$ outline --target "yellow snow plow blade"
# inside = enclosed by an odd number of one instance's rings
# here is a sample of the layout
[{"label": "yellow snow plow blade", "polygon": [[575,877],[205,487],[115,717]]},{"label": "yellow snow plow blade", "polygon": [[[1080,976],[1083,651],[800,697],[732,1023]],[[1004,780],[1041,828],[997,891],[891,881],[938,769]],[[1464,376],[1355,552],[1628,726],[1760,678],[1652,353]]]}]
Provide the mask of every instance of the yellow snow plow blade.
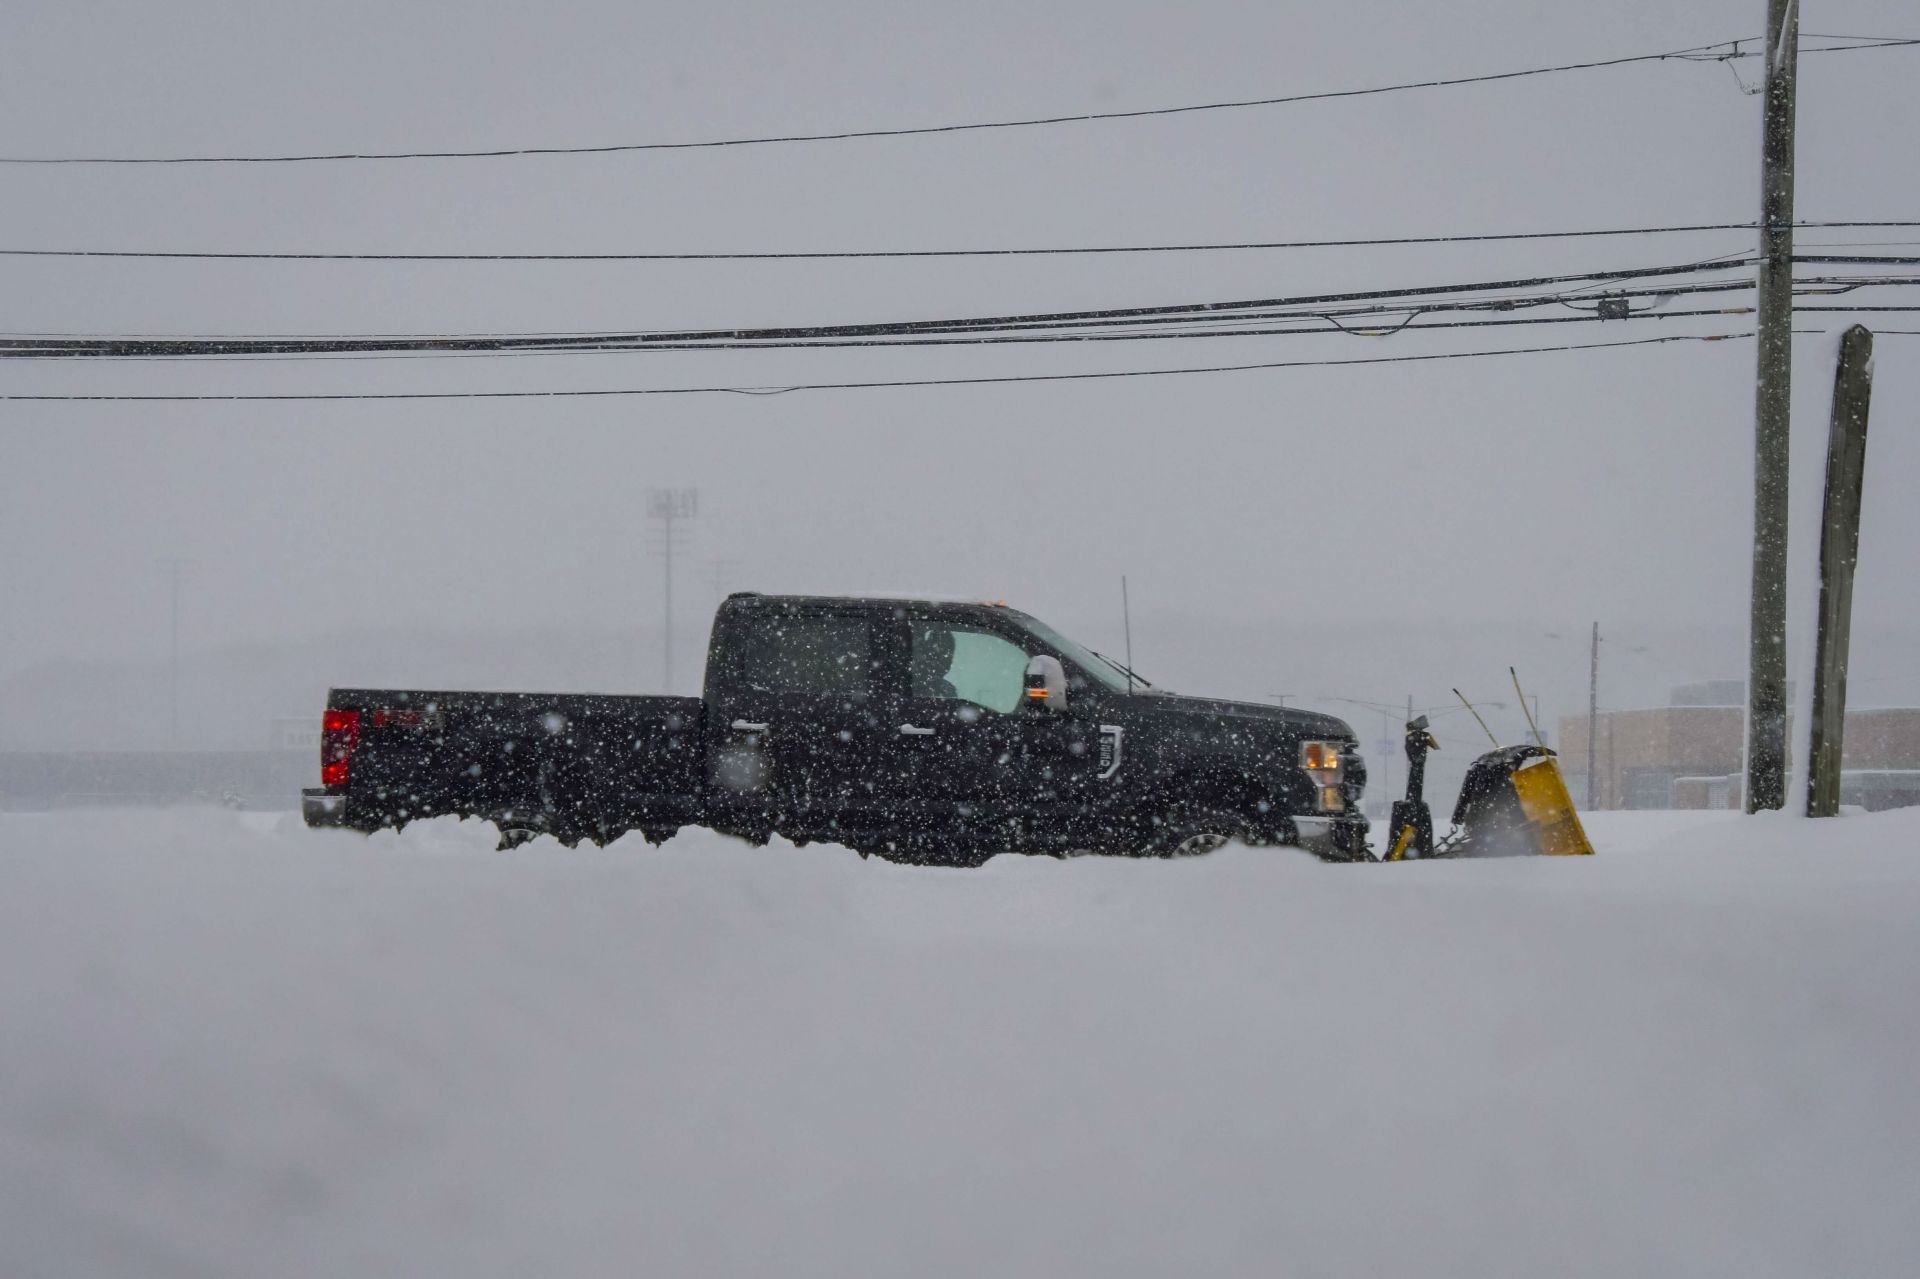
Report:
[{"label": "yellow snow plow blade", "polygon": [[1512,782],[1538,853],[1545,855],[1592,855],[1593,851],[1554,757],[1548,755],[1535,758],[1513,773]]},{"label": "yellow snow plow blade", "polygon": [[1589,855],[1593,853],[1551,749],[1532,744],[1497,748],[1477,758],[1470,766],[1453,816],[1454,830],[1443,840],[1437,841],[1436,856],[1494,857],[1524,855]]}]

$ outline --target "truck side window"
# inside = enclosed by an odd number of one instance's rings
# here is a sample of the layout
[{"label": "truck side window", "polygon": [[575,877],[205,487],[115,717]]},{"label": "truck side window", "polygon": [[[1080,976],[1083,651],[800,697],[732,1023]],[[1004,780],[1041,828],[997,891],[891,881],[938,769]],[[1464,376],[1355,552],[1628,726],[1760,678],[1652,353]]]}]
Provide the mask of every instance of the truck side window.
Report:
[{"label": "truck side window", "polygon": [[871,692],[873,663],[868,622],[865,618],[827,615],[793,615],[768,619],[768,624],[742,635],[741,677],[744,684],[755,691],[863,697]]},{"label": "truck side window", "polygon": [[1020,646],[994,633],[968,627],[939,623],[917,622],[912,627],[909,664],[911,697],[967,701],[1002,714],[1017,710],[1023,697],[1028,656]]}]

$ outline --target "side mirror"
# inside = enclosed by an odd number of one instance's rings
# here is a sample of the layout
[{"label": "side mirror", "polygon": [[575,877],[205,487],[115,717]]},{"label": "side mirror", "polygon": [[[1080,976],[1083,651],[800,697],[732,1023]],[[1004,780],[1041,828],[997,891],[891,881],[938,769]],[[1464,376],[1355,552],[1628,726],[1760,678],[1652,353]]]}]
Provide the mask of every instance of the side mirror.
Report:
[{"label": "side mirror", "polygon": [[1025,675],[1025,700],[1030,707],[1055,713],[1065,712],[1067,703],[1067,689],[1064,669],[1058,658],[1043,654],[1030,658]]}]

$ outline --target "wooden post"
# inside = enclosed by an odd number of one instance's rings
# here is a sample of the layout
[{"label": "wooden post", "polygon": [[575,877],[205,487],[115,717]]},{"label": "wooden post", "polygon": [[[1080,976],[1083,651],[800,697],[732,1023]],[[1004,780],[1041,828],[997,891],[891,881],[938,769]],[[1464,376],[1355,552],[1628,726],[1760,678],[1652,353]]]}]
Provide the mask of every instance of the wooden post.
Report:
[{"label": "wooden post", "polygon": [[1788,489],[1791,362],[1792,348],[1795,93],[1799,0],[1768,0],[1765,51],[1761,220],[1756,322],[1757,352],[1754,531],[1751,596],[1745,806],[1748,813],[1783,807],[1786,793],[1786,590],[1789,500]]},{"label": "wooden post", "polygon": [[1834,389],[1820,543],[1820,581],[1815,668],[1810,724],[1807,811],[1810,817],[1836,816],[1839,808],[1851,608],[1862,508],[1865,450],[1871,392],[1873,334],[1857,323],[1842,335]]}]

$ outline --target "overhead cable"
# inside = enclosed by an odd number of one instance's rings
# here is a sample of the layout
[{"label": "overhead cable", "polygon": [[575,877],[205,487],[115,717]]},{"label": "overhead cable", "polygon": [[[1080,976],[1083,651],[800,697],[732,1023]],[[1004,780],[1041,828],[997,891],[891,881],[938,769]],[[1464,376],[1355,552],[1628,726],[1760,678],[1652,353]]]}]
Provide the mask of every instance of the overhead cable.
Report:
[{"label": "overhead cable", "polygon": [[1413,355],[1362,357],[1338,360],[1281,361],[1204,367],[1075,373],[748,386],[712,386],[667,388],[430,392],[280,394],[0,394],[0,402],[300,402],[603,398],[716,394],[775,395],[799,391],[852,390],[1083,381],[1210,374],[1289,368],[1420,363],[1647,346],[1681,342],[1714,342],[1750,338],[1752,331],[1704,335],[1673,335],[1606,342]]},{"label": "overhead cable", "polygon": [[[1393,325],[1364,327],[1329,316],[1297,316],[1285,327],[1151,329],[1134,331],[994,332],[964,335],[891,336],[797,341],[674,343],[581,342],[573,345],[531,348],[509,344],[412,344],[343,346],[324,343],[280,346],[250,351],[117,350],[109,352],[81,345],[47,345],[24,349],[0,343],[0,359],[102,359],[159,362],[264,361],[457,356],[555,356],[592,354],[762,350],[873,349],[942,346],[1022,345],[1261,337],[1348,335],[1362,337],[1382,337],[1429,330],[1571,324],[1654,319],[1658,320],[1751,314],[1752,306],[1637,311],[1615,316],[1584,314],[1467,320],[1422,320],[1416,311]],[[1801,308],[1863,310],[1872,308]]]},{"label": "overhead cable", "polygon": [[281,354],[326,347],[333,350],[480,349],[484,347],[534,349],[576,346],[588,339],[603,344],[746,341],[765,342],[1004,330],[1016,326],[1057,327],[1083,321],[1174,319],[1183,316],[1219,316],[1230,320],[1237,313],[1393,299],[1408,301],[1584,281],[1622,281],[1734,270],[1754,265],[1748,260],[1699,262],[1465,283],[1326,293],[1274,298],[911,321],[559,335],[295,336],[232,338],[186,337],[32,337],[0,335],[0,344],[19,350],[90,347],[100,354]]},{"label": "overhead cable", "polygon": [[[282,154],[172,156],[0,156],[0,163],[28,165],[116,165],[245,164],[508,157],[601,154],[720,148],[946,134],[1168,116],[1366,97],[1406,91],[1462,86],[1670,60],[1727,62],[1759,56],[1757,51],[1741,50],[1740,45],[1758,40],[1727,41],[1667,51],[1514,70],[1350,89],[1105,112],[1084,112],[1007,120],[670,142],[509,147],[466,150],[342,151]],[[1896,39],[1799,49],[1802,54],[1851,52],[1920,43],[1920,39]]]},{"label": "overhead cable", "polygon": [[[30,348],[13,347],[0,340],[0,359],[102,358],[143,362],[267,362],[293,360],[507,357],[710,351],[904,348],[908,347],[1014,345],[1330,335],[1379,338],[1436,330],[1683,319],[1751,315],[1752,305],[1674,309],[1651,308],[1611,313],[1582,308],[1580,314],[1483,319],[1434,320],[1422,309],[1344,313],[1306,313],[1251,318],[1268,322],[1257,327],[989,332],[962,335],[882,336],[844,339],[642,343],[584,338],[574,344],[528,348],[509,339],[347,346],[318,342],[241,351],[196,351],[134,348],[106,351],[80,343],[64,344],[49,340]],[[1920,310],[1920,305],[1796,305],[1795,312],[1871,312]],[[1365,325],[1359,321],[1391,314],[1400,317],[1396,323]],[[1920,284],[1917,280],[1863,281],[1863,285]],[[1632,297],[1667,297],[1673,294],[1639,290]],[[1849,290],[1845,288],[1807,291],[1816,297]],[[1526,306],[1548,305],[1558,299],[1527,299]],[[1751,281],[1719,289],[1751,289]]]},{"label": "overhead cable", "polygon": [[[1003,248],[804,251],[541,253],[433,253],[232,251],[0,248],[0,257],[244,261],[477,262],[626,262],[897,259],[1222,252],[1526,241],[1757,230],[1752,221],[1582,230],[1355,238],[1100,246],[1056,246]],[[1920,220],[1877,220],[1873,221],[1804,221],[1795,223],[1797,229],[1920,228]]]}]

